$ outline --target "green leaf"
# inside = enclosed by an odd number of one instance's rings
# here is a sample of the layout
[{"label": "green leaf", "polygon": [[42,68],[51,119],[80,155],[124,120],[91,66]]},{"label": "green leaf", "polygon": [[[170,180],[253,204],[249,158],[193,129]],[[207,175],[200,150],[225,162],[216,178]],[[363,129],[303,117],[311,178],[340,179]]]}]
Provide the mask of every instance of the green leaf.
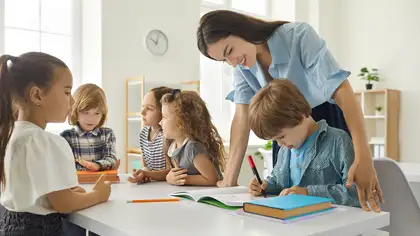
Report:
[{"label": "green leaf", "polygon": [[378,69],[372,68],[372,71],[378,71]]},{"label": "green leaf", "polygon": [[360,72],[365,73],[369,73],[368,69],[366,67],[362,67],[364,68],[361,68]]}]

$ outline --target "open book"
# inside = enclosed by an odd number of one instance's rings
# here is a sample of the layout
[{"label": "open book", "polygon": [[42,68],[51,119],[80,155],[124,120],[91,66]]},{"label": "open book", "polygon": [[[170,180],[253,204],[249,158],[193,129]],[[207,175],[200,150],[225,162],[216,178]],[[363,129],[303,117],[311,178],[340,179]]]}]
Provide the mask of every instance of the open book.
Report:
[{"label": "open book", "polygon": [[235,209],[242,208],[244,202],[260,199],[260,197],[256,197],[248,193],[248,189],[243,186],[236,186],[238,187],[219,188],[215,188],[199,190],[184,191],[172,193],[171,196],[189,199],[194,201],[208,204],[212,205],[226,209]]}]

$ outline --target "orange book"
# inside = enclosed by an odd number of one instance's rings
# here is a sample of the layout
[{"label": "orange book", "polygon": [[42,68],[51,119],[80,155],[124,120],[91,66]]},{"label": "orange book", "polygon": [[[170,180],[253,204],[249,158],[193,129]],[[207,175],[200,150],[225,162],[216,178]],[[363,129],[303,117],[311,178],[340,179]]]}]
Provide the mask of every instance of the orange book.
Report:
[{"label": "orange book", "polygon": [[79,183],[83,184],[91,183],[95,183],[99,177],[103,174],[105,174],[105,181],[116,182],[120,182],[120,181],[117,170],[108,170],[104,171],[100,171],[96,172],[90,171],[77,171],[77,174]]}]

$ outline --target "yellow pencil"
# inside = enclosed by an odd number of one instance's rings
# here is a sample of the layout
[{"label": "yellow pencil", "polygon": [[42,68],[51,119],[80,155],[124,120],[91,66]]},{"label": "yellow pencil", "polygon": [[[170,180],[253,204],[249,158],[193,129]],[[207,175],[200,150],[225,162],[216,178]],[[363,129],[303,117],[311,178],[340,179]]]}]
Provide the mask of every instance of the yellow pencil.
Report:
[{"label": "yellow pencil", "polygon": [[164,199],[146,199],[132,200],[128,200],[127,203],[146,203],[163,202],[177,202],[181,200],[178,198],[166,198]]}]

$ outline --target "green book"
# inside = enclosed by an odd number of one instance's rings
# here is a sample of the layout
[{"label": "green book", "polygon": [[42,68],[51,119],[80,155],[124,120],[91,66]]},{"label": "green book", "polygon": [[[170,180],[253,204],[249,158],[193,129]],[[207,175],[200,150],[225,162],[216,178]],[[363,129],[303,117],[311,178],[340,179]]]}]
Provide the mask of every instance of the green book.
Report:
[{"label": "green book", "polygon": [[202,203],[211,205],[225,209],[230,210],[234,210],[242,207],[244,202],[260,199],[260,197],[255,197],[248,193],[248,188],[241,186],[236,187],[220,188],[215,188],[198,190],[184,191],[172,193],[171,196],[183,198]]}]

